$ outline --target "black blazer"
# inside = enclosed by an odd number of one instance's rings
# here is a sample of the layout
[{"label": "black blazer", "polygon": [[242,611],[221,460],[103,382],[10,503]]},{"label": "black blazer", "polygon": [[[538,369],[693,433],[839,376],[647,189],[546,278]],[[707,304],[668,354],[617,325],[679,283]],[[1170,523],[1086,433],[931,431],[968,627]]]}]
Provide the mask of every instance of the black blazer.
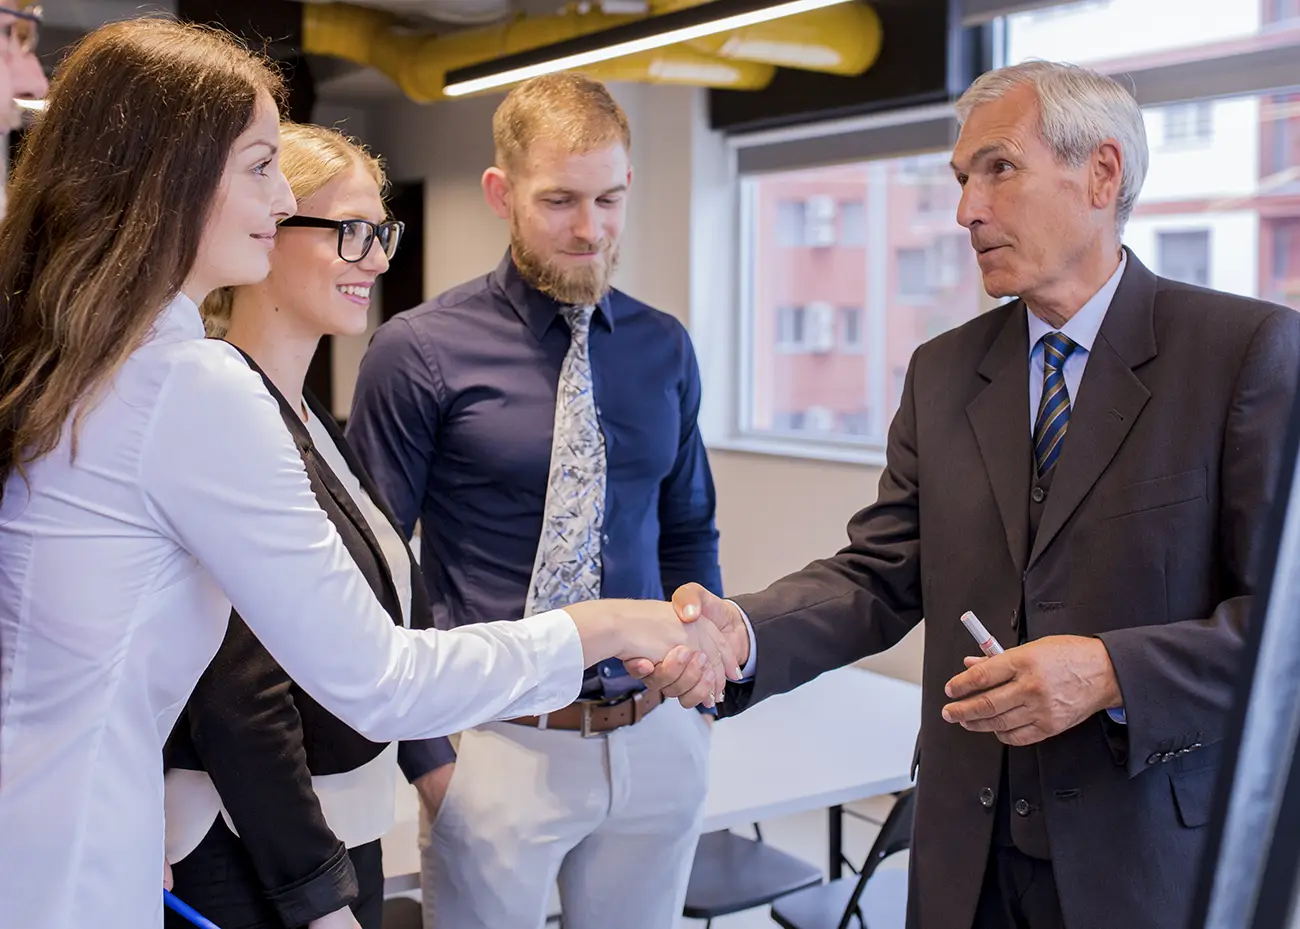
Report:
[{"label": "black blazer", "polygon": [[[327,827],[309,777],[351,771],[374,759],[387,746],[366,739],[331,714],[294,683],[233,611],[223,645],[200,679],[164,748],[164,766],[207,771],[252,859],[265,892],[287,925],[300,925],[349,904],[359,892],[346,848]],[[393,622],[402,623],[397,590],[383,553],[364,516],[315,447],[305,424],[264,373],[265,385],[280,404],[283,418],[300,452],[316,498]],[[351,470],[406,544],[404,535],[328,411],[307,392],[304,401],[334,439]],[[433,628],[432,613],[420,570],[407,547],[412,594],[411,623],[413,628]],[[250,367],[262,373],[246,354]]]},{"label": "black blazer", "polygon": [[1011,645],[1024,625],[1030,639],[1057,634],[1099,636],[1107,646],[1122,690],[1129,726],[1116,726],[1102,714],[1035,746],[1046,827],[1065,923],[1073,929],[1184,929],[1189,915],[1255,582],[1252,561],[1300,371],[1300,315],[1289,309],[1157,278],[1130,253],[1127,268],[1090,354],[1036,537],[1028,534],[1031,467],[1026,309],[1019,301],[994,309],[920,347],[911,361],[899,410],[891,427],[877,501],[851,519],[847,547],[756,594],[735,598],[753,621],[757,645],[756,680],[728,687],[723,716],[895,643],[924,616],[926,631],[916,816],[910,870],[909,927],[949,929],[971,926],[991,841],[1003,751],[996,737],[943,722],[944,685],[975,647],[958,618],[970,608],[1001,642]]}]

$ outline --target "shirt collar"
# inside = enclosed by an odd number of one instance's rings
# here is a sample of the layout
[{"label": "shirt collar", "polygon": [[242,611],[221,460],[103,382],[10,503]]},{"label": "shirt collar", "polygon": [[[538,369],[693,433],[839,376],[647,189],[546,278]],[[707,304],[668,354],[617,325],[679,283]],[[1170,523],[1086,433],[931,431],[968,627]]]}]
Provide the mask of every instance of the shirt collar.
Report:
[{"label": "shirt collar", "polygon": [[[1127,251],[1121,249],[1121,260],[1116,270],[1106,282],[1059,331],[1066,335],[1080,348],[1090,353],[1126,267]],[[1056,330],[1026,307],[1026,314],[1028,322],[1029,348],[1031,354],[1044,336]]]},{"label": "shirt collar", "polygon": [[178,292],[164,308],[155,321],[149,340],[162,339],[170,341],[205,338],[206,334],[202,316],[198,306],[186,294]]},{"label": "shirt collar", "polygon": [[[562,305],[552,297],[536,289],[523,278],[513,260],[511,253],[508,248],[505,255],[490,277],[491,282],[506,298],[516,313],[534,335],[540,341],[554,321],[559,318]],[[611,333],[614,328],[614,316],[612,310],[612,289],[597,303],[593,321],[600,318]]]}]

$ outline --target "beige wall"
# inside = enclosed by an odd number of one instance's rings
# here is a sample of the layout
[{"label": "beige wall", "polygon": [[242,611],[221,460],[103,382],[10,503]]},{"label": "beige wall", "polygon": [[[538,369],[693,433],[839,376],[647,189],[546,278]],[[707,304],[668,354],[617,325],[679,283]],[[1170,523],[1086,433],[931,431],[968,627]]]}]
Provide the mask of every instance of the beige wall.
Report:
[{"label": "beige wall", "polygon": [[[702,125],[702,96],[690,89],[624,84],[613,89],[631,120],[634,137],[634,181],[617,285],[621,288],[691,324],[691,306],[720,305],[734,293],[728,248],[713,248],[720,239],[735,237],[729,186],[725,184],[725,150]],[[878,471],[869,467],[715,450],[710,454],[718,490],[723,576],[729,593],[749,591],[844,545],[847,518],[874,498]],[[422,107],[403,102],[369,110],[365,120],[366,138],[388,161],[391,176],[398,179],[424,178],[426,186],[426,289],[429,296],[492,269],[508,244],[505,228],[483,203],[478,178],[491,161],[490,120],[500,97],[492,96]],[[914,635],[889,654],[870,660],[872,667],[909,680],[920,679],[920,635]],[[707,344],[730,336],[711,322],[727,313],[698,318],[693,331],[701,358],[726,358],[732,347]],[[357,355],[346,347],[336,360],[337,396],[350,399]],[[705,365],[705,390],[719,389],[726,372]]]}]

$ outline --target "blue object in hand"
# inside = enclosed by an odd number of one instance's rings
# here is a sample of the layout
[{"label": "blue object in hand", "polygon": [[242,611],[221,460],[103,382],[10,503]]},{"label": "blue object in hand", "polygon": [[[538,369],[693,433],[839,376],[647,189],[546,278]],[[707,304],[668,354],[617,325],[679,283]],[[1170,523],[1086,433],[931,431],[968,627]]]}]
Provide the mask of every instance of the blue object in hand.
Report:
[{"label": "blue object in hand", "polygon": [[192,908],[174,896],[171,892],[164,889],[163,893],[165,905],[172,910],[189,921],[200,929],[220,929],[214,923],[204,917]]}]

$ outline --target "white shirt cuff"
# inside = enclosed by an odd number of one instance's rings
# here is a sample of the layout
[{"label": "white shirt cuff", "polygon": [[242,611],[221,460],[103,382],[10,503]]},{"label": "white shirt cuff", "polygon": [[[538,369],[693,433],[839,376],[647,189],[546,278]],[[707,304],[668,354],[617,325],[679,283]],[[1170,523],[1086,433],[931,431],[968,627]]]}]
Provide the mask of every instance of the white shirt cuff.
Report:
[{"label": "white shirt cuff", "polygon": [[747,661],[741,669],[741,682],[748,682],[753,679],[756,669],[757,654],[755,633],[751,622],[745,611],[732,601],[728,600],[740,613],[745,623],[749,641],[749,651]]}]

